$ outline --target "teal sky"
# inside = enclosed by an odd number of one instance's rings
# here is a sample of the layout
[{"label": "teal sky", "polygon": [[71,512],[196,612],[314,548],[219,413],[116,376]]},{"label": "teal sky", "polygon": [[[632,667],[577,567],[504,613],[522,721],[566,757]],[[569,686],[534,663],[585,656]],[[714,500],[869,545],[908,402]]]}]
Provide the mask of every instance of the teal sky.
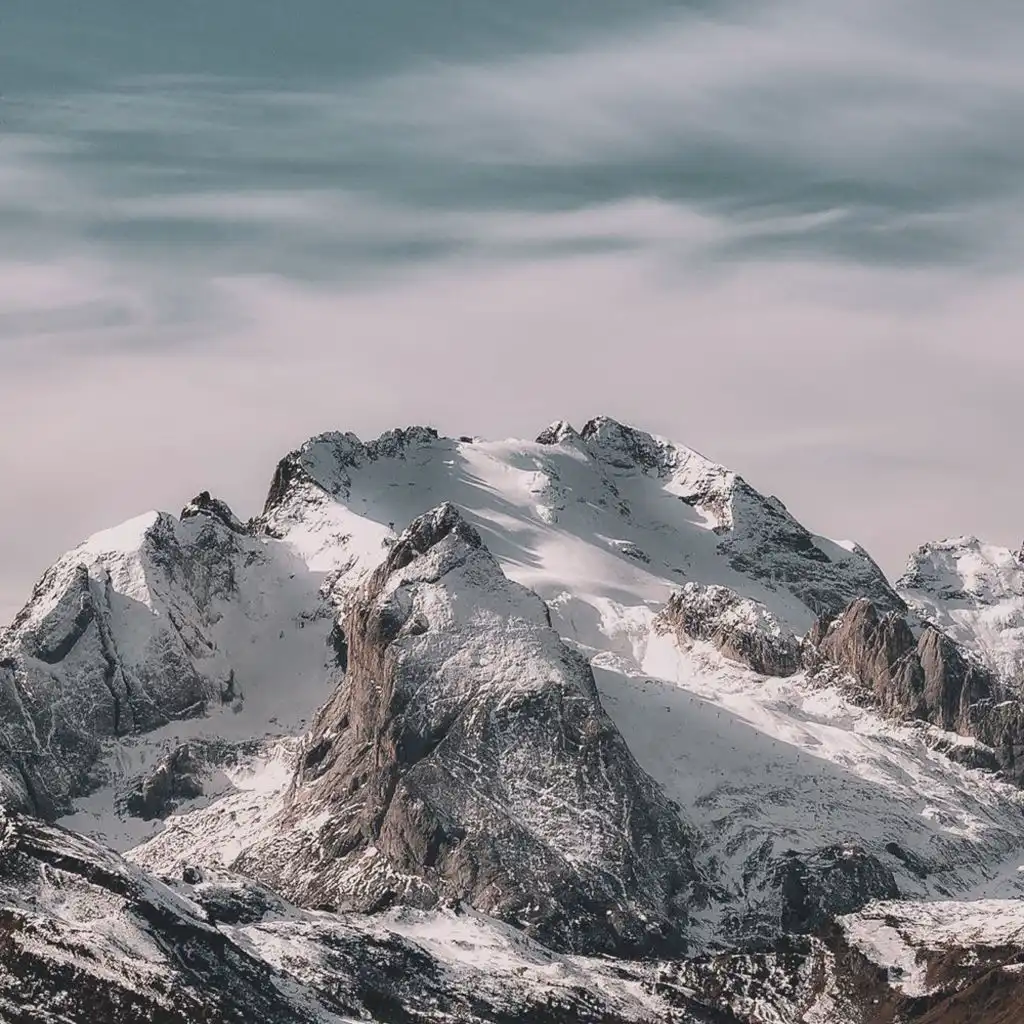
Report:
[{"label": "teal sky", "polygon": [[257,509],[276,458],[314,431],[341,427],[367,436],[401,423],[430,421],[446,432],[532,436],[550,420],[609,413],[700,448],[779,496],[813,529],[862,541],[894,573],[911,547],[934,536],[972,532],[1009,545],[1021,541],[1016,455],[1021,429],[1024,177],[1024,8],[1007,0],[688,2],[656,0],[436,0],[176,1],[6,0],[0,15],[0,620],[9,616],[48,561],[86,534],[155,505],[175,510],[198,489],[215,489],[247,516]]}]

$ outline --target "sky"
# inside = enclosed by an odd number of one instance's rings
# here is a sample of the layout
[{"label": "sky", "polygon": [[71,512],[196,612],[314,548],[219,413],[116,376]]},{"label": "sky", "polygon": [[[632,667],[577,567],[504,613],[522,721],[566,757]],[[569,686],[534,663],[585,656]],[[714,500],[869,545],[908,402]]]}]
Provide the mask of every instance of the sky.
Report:
[{"label": "sky", "polygon": [[370,438],[391,427],[425,422],[448,434],[534,437],[549,421],[607,414],[694,447],[779,497],[813,531],[862,543],[894,577],[913,548],[929,539],[969,533],[1015,547],[1024,539],[1018,462],[1024,377],[1024,9],[1017,0],[757,0],[516,0],[289,0],[94,0],[6,0],[0,10],[0,621],[8,621],[50,561],[89,534],[153,507],[175,512],[200,489],[221,495],[244,517],[259,512],[276,460],[313,433],[338,428]]}]

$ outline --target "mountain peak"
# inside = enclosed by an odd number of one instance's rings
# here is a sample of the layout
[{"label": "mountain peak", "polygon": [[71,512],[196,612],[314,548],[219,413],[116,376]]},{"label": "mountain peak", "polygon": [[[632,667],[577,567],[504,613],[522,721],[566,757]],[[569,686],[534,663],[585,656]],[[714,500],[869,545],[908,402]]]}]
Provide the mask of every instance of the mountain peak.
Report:
[{"label": "mountain peak", "polygon": [[899,589],[924,592],[946,600],[957,600],[989,603],[1013,596],[1024,596],[1024,567],[1019,553],[1009,548],[986,543],[972,534],[925,543],[910,555],[903,575],[896,584]]},{"label": "mountain peak", "polygon": [[544,445],[553,445],[567,443],[578,440],[580,435],[568,421],[559,419],[555,421],[542,431],[536,438],[536,443]]},{"label": "mountain peak", "polygon": [[184,506],[179,517],[182,521],[199,516],[206,516],[216,519],[232,531],[236,533],[246,533],[248,528],[234,514],[227,503],[219,499],[212,497],[209,491],[203,491]]},{"label": "mountain peak", "polygon": [[961,643],[981,656],[987,666],[1018,692],[1024,670],[1024,564],[1019,553],[1009,548],[986,543],[971,534],[923,544],[910,555],[903,575],[895,585],[908,604],[921,618],[934,623]]},{"label": "mountain peak", "polygon": [[483,549],[483,543],[477,530],[467,522],[458,508],[449,500],[420,515],[402,532],[379,571],[384,577],[408,567],[417,557],[424,556],[448,540],[455,546],[464,550]]},{"label": "mountain peak", "polygon": [[675,446],[665,440],[606,416],[598,416],[584,423],[580,436],[597,456],[617,468],[631,468],[635,466],[645,470],[663,470],[669,465],[671,452]]},{"label": "mountain peak", "polygon": [[589,662],[562,642],[539,595],[508,579],[456,505],[447,501],[415,519],[396,542],[384,563],[350,601],[344,620],[347,654],[345,681],[317,717],[289,797],[286,815],[237,863],[310,905],[331,904],[365,911],[398,902],[427,908],[454,897],[524,928],[529,933],[567,951],[678,949],[686,943],[687,906],[699,881],[687,828],[634,758],[602,708]]}]

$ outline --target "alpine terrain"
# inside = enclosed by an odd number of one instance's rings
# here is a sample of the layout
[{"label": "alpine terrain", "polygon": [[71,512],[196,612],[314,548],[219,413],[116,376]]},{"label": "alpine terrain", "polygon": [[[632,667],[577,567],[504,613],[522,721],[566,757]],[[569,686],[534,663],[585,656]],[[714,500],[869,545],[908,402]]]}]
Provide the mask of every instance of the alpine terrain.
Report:
[{"label": "alpine terrain", "polygon": [[207,491],[176,515],[152,511],[90,538],[49,567],[0,639],[0,1020],[13,1024],[242,1022],[525,1022],[729,1024],[1008,1024],[1024,1020],[1024,554],[963,537],[923,544],[893,584],[859,545],[813,535],[773,496],[682,445],[599,416],[578,429],[560,420],[530,441],[443,437],[428,427],[397,428],[368,443],[347,432],[314,436],[276,465],[262,513],[245,523]]}]

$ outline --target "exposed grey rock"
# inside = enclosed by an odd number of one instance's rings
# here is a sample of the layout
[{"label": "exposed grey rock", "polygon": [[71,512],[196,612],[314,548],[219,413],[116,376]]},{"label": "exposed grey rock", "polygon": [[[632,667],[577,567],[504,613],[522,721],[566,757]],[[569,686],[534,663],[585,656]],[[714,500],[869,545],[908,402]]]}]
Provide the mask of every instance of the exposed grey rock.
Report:
[{"label": "exposed grey rock", "polygon": [[[370,910],[398,902],[428,908],[456,898],[515,925],[557,949],[622,953],[685,946],[689,906],[701,900],[701,880],[691,857],[692,837],[657,787],[641,770],[601,707],[589,664],[559,641],[540,598],[506,579],[476,532],[449,503],[412,522],[347,614],[348,673],[315,722],[276,840],[255,846],[237,864],[304,904]],[[327,816],[316,830],[303,823]]]},{"label": "exposed grey rock", "polygon": [[232,690],[234,677],[209,632],[219,613],[216,606],[236,595],[238,568],[260,558],[259,543],[241,534],[211,499],[210,512],[196,511],[181,523],[166,514],[153,514],[130,525],[139,535],[122,543],[118,538],[83,545],[57,562],[39,581],[31,598],[0,638],[0,774],[9,780],[4,789],[38,814],[50,819],[67,810],[72,797],[89,791],[96,783],[93,772],[103,739],[147,732],[172,720],[201,715],[209,704]]},{"label": "exposed grey rock", "polygon": [[950,638],[931,626],[924,626],[916,636],[905,618],[894,612],[881,613],[868,599],[858,599],[830,623],[819,622],[809,638],[819,658],[850,673],[884,710],[902,717],[922,719],[950,731],[967,732],[973,705],[992,699],[994,682],[989,673]]},{"label": "exposed grey rock", "polygon": [[564,443],[579,439],[580,435],[567,421],[557,420],[539,434],[536,439],[537,444],[550,445]]},{"label": "exposed grey rock", "polygon": [[962,737],[952,734],[943,732],[927,737],[926,741],[931,748],[943,754],[951,760],[968,767],[994,772],[1000,770],[1002,763],[996,750],[980,741],[964,742]]},{"label": "exposed grey rock", "polygon": [[803,668],[804,648],[802,642],[790,630],[779,624],[764,606],[723,586],[689,583],[671,595],[665,609],[659,615],[655,628],[669,630],[682,640],[689,639],[711,642],[724,656],[765,675],[790,676]]},{"label": "exposed grey rock", "polygon": [[979,740],[981,748],[939,742],[939,748],[958,761],[978,767],[988,767],[993,759],[1015,782],[1024,783],[1024,704],[1015,696],[1007,696],[998,679],[968,650],[930,623],[921,627],[916,634],[904,617],[895,613],[881,613],[867,600],[858,600],[832,622],[820,621],[809,638],[816,667],[831,665],[850,675],[871,701],[894,717],[916,719],[936,725],[941,729]]},{"label": "exposed grey rock", "polygon": [[206,912],[208,919],[212,922],[229,925],[250,924],[261,921],[271,915],[280,918],[288,915],[290,909],[285,900],[265,887],[249,879],[224,872],[202,872],[194,868],[186,868],[183,873],[182,881],[188,886],[187,895]]},{"label": "exposed grey rock", "polygon": [[216,519],[235,533],[247,533],[247,527],[234,514],[226,502],[211,496],[209,491],[203,491],[189,502],[182,510],[179,518],[183,520],[197,516],[210,516]]},{"label": "exposed grey rock", "polygon": [[819,932],[828,928],[837,916],[857,911],[873,900],[898,898],[899,892],[892,871],[873,856],[856,846],[840,847],[836,846],[804,854],[789,852],[773,865],[770,874],[770,883],[781,897],[780,925],[783,932],[798,934]]},{"label": "exposed grey rock", "polygon": [[[330,477],[330,492],[333,497],[347,497],[351,481],[345,471],[384,458],[405,458],[409,448],[437,441],[439,435],[435,428],[422,426],[412,426],[387,431],[374,440],[363,443],[355,433],[328,432],[313,437],[300,448],[288,454],[278,463],[266,498],[262,516],[256,522],[256,528],[268,531],[267,518],[299,490],[307,495],[323,488],[325,475]],[[330,474],[321,473],[325,464],[330,466]]]},{"label": "exposed grey rock", "polygon": [[189,744],[184,744],[176,748],[158,763],[156,767],[137,782],[124,797],[124,809],[129,815],[148,820],[165,818],[183,802],[203,795],[203,777],[205,766]]}]

